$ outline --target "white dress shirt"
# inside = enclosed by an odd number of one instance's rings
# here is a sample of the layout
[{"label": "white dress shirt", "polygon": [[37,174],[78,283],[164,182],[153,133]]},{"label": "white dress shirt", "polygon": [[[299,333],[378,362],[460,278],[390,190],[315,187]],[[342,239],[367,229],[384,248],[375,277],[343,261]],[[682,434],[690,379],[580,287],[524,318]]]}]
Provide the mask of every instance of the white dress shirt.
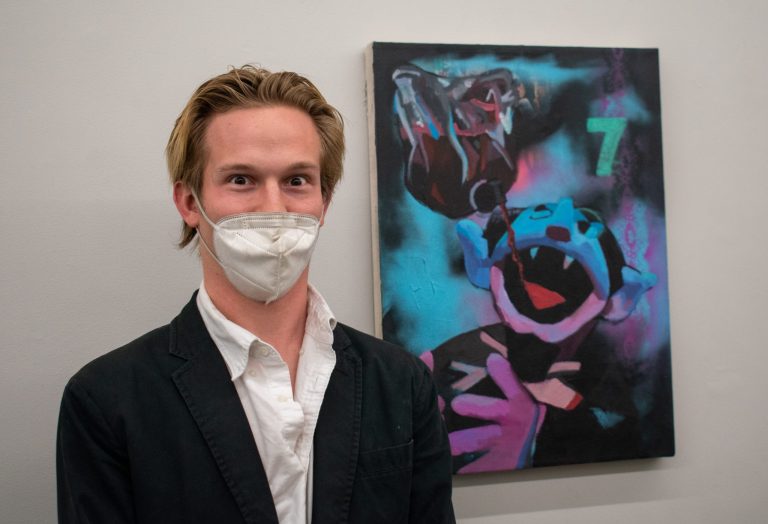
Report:
[{"label": "white dress shirt", "polygon": [[309,524],[311,520],[312,498],[312,450],[314,433],[321,405],[336,359],[332,344],[336,320],[323,298],[313,287],[309,285],[307,321],[297,369],[295,393],[292,389],[288,367],[276,349],[245,329],[227,319],[215,306],[201,283],[197,299],[197,305],[207,329],[223,357],[245,412],[267,476],[280,524]]}]

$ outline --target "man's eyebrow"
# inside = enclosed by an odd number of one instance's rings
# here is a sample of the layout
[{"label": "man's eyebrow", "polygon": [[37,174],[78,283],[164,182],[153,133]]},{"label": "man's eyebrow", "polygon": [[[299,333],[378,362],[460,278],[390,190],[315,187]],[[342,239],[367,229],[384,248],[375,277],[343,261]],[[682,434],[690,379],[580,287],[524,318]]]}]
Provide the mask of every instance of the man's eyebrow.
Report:
[{"label": "man's eyebrow", "polygon": [[[244,171],[249,171],[258,170],[258,166],[244,163],[236,163],[232,164],[227,164],[217,167],[216,172]],[[317,163],[309,161],[298,161],[286,166],[286,170],[303,169],[320,169],[320,165]]]},{"label": "man's eyebrow", "polygon": [[291,164],[287,167],[290,169],[298,169],[315,168],[319,169],[321,167],[317,163],[309,161],[300,161]]}]

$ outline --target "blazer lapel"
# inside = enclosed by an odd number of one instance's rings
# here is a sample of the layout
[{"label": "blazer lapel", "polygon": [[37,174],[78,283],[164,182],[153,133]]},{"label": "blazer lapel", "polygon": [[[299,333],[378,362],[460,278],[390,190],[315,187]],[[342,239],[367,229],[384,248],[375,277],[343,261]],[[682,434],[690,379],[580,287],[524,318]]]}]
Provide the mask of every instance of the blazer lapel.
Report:
[{"label": "blazer lapel", "polygon": [[313,497],[312,520],[313,524],[337,524],[347,522],[358,457],[361,415],[362,389],[362,372],[360,360],[350,352],[345,350],[351,343],[341,327],[337,326],[335,330],[333,347],[337,355],[337,362],[325,393],[315,432],[313,454]]},{"label": "blazer lapel", "polygon": [[267,478],[245,414],[222,357],[209,335],[196,306],[196,294],[171,325],[171,337],[170,352],[188,361],[173,373],[173,379],[189,410],[207,443],[220,471],[237,503],[246,522],[279,524]]}]

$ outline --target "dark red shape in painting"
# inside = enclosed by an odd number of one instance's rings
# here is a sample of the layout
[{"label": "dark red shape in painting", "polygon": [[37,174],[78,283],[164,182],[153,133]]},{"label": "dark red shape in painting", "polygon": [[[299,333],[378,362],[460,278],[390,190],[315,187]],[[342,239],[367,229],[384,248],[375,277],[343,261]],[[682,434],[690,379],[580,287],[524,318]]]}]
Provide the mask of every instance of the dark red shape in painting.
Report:
[{"label": "dark red shape in painting", "polygon": [[568,229],[562,227],[556,226],[549,226],[546,230],[546,235],[550,238],[557,241],[566,242],[570,241],[570,233]]}]

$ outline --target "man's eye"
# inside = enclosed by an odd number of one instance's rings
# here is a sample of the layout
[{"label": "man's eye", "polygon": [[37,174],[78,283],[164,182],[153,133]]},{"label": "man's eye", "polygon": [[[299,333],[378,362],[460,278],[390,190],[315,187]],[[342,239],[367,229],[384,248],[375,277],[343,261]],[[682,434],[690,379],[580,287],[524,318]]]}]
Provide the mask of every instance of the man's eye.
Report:
[{"label": "man's eye", "polygon": [[288,180],[289,185],[294,186],[300,186],[306,183],[306,181],[304,177],[300,176],[293,176]]},{"label": "man's eye", "polygon": [[234,184],[239,185],[243,185],[247,184],[248,181],[246,177],[242,175],[236,175],[232,177],[231,177],[230,181]]}]

